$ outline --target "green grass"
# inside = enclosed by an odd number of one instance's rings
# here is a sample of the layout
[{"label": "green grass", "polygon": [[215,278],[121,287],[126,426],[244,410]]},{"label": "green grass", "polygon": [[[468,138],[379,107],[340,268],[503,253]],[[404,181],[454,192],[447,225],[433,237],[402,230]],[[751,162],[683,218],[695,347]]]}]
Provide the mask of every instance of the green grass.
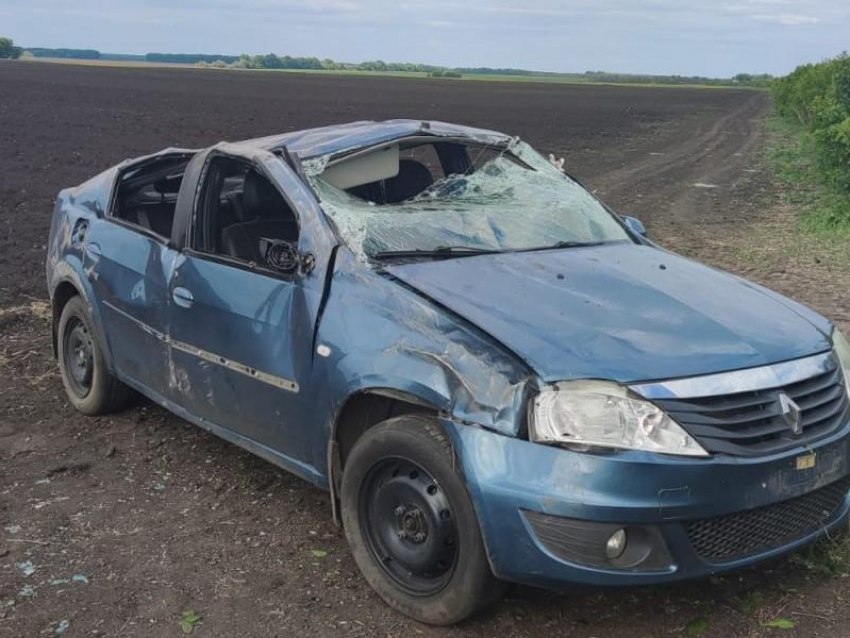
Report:
[{"label": "green grass", "polygon": [[766,154],[768,164],[783,186],[783,200],[799,209],[799,226],[804,232],[841,241],[850,240],[850,195],[841,192],[823,183],[819,170],[813,137],[803,127],[780,117],[774,116],[767,120],[769,139]]},{"label": "green grass", "polygon": [[822,540],[809,548],[792,555],[790,559],[792,563],[808,571],[824,576],[838,576],[845,577],[850,574],[850,532],[845,531],[836,538]]}]

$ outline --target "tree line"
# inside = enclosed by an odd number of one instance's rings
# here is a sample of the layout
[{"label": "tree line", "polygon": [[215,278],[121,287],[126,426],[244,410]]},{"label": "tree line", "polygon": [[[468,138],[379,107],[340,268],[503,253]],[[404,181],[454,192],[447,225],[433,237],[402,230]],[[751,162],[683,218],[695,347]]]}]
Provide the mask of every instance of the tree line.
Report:
[{"label": "tree line", "polygon": [[0,37],[0,59],[17,59],[22,55],[23,51],[20,47],[16,47],[12,39],[5,37]]},{"label": "tree line", "polygon": [[[290,56],[271,53],[256,55],[238,55],[182,53],[148,53],[143,56],[108,54],[89,49],[65,49],[29,48],[34,57],[53,57],[87,59],[128,59],[159,63],[193,64],[221,68],[259,69],[332,70],[383,72],[421,73],[432,77],[457,78],[466,75],[489,75],[538,77],[544,79],[559,79],[608,83],[643,84],[647,83],[676,85],[687,84],[718,86],[741,86],[766,87],[774,80],[770,75],[741,73],[731,78],[711,78],[699,76],[661,75],[614,73],[601,71],[587,71],[583,73],[565,73],[541,72],[512,68],[470,67],[447,68],[443,66],[403,62],[387,62],[379,59],[355,63],[342,62],[327,58]],[[11,39],[1,38],[0,57],[20,57],[21,47],[14,47]]]},{"label": "tree line", "polygon": [[[429,73],[447,71],[444,67],[424,64],[410,63],[386,62],[382,60],[371,60],[358,63],[339,62],[329,58],[320,59],[316,57],[279,56],[273,53],[261,55],[241,55],[229,64],[235,68],[258,69],[295,69],[318,70],[356,70],[376,72],[410,72]],[[228,62],[224,57],[219,59]]]}]

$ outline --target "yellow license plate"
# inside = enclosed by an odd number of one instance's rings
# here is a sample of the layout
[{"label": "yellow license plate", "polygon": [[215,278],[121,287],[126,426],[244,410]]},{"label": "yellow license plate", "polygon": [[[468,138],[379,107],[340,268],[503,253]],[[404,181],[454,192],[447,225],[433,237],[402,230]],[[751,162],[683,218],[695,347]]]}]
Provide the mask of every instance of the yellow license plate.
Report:
[{"label": "yellow license plate", "polygon": [[802,456],[796,458],[796,470],[805,470],[810,469],[815,467],[816,463],[816,453],[813,453]]}]

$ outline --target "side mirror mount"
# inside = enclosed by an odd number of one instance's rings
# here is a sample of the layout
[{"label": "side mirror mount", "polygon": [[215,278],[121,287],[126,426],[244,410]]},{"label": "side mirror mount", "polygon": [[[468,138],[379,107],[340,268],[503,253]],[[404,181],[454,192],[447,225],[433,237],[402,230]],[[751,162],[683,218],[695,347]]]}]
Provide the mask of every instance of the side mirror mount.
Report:
[{"label": "side mirror mount", "polygon": [[628,216],[623,216],[623,220],[629,229],[634,233],[642,237],[647,237],[647,231],[641,221],[634,217]]}]

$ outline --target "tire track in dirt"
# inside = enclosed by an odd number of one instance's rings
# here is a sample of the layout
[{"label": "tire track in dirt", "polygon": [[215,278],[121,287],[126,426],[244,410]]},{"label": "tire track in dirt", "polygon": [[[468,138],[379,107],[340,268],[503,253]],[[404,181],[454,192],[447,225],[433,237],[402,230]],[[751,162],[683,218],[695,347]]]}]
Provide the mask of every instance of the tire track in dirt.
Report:
[{"label": "tire track in dirt", "polygon": [[689,233],[697,232],[700,225],[738,224],[757,214],[752,195],[762,189],[764,178],[757,166],[764,135],[763,121],[770,103],[767,93],[753,91],[746,101],[730,112],[721,113],[716,120],[689,121],[680,122],[664,135],[664,143],[624,167],[595,176],[589,183],[597,187],[597,194],[615,205],[625,214],[632,214],[642,219],[650,230],[662,237],[670,235],[681,235],[683,225]]}]

